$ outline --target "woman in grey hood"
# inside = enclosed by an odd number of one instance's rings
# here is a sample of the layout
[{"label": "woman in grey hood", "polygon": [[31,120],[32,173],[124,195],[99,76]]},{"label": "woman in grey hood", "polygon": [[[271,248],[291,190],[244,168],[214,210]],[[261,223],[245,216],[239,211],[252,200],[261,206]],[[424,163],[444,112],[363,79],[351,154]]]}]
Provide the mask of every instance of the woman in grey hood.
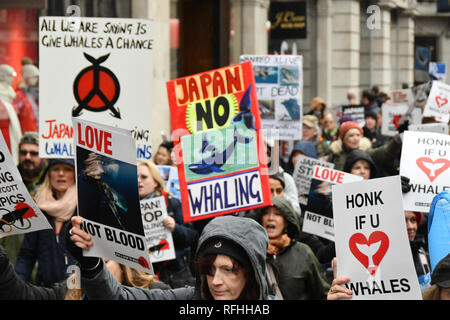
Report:
[{"label": "woman in grey hood", "polygon": [[68,249],[80,263],[82,288],[90,300],[98,299],[107,300],[113,299],[160,300],[190,300],[199,299],[232,300],[236,299],[257,300],[274,299],[270,296],[265,278],[266,260],[266,253],[268,246],[268,237],[264,228],[252,219],[242,217],[228,216],[218,217],[210,221],[205,227],[200,236],[195,256],[200,278],[195,287],[189,287],[165,290],[156,289],[150,290],[120,285],[104,265],[102,259],[82,256],[81,249],[88,250],[92,243],[88,234],[80,229],[82,218],[78,216],[72,218],[73,227],[68,235],[72,241],[68,241]]}]

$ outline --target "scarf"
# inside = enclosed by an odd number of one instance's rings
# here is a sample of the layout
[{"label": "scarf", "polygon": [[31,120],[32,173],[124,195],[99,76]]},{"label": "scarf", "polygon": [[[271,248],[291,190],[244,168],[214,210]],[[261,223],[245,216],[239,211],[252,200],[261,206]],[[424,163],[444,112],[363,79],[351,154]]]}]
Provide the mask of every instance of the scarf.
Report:
[{"label": "scarf", "polygon": [[42,191],[39,196],[37,200],[37,206],[42,210],[55,219],[55,223],[61,224],[71,219],[77,205],[77,190],[75,184],[68,188],[63,197],[59,199],[55,199],[52,192],[51,188],[47,188]]},{"label": "scarf", "polygon": [[276,239],[269,239],[269,244],[268,248],[267,253],[272,255],[276,255],[280,249],[284,248],[290,245],[291,241],[291,239],[287,234],[283,234],[283,235]]}]

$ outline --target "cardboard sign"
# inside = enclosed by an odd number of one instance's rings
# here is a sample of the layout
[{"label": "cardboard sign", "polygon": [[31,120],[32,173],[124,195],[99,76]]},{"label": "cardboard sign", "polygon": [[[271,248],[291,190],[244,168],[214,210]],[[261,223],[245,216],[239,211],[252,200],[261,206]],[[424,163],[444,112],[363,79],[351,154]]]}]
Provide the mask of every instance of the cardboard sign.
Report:
[{"label": "cardboard sign", "polygon": [[174,151],[176,155],[184,222],[193,221],[272,204],[268,178],[267,159],[263,139],[252,66],[250,61],[174,80],[167,82],[167,87],[174,141]]},{"label": "cardboard sign", "polygon": [[334,168],[334,163],[323,161],[313,158],[302,155],[299,155],[294,169],[293,176],[296,186],[298,190],[298,195],[299,203],[306,205],[307,203],[314,166],[318,165],[323,167],[330,168]]},{"label": "cardboard sign", "polygon": [[437,121],[445,123],[449,123],[450,101],[450,86],[442,82],[438,81],[433,81],[431,89],[424,109],[423,116],[434,116]]},{"label": "cardboard sign", "polygon": [[316,165],[314,167],[307,204],[305,208],[305,218],[303,222],[303,226],[302,231],[320,236],[329,240],[334,241],[334,221],[332,201],[332,185],[339,184],[349,183],[362,180],[363,178],[359,176],[337,170]]},{"label": "cardboard sign", "polygon": [[354,120],[361,128],[364,127],[365,123],[365,107],[362,105],[346,105],[342,106],[342,116],[351,116]]},{"label": "cardboard sign", "polygon": [[414,97],[413,99],[413,94],[411,89],[398,89],[394,90],[391,90],[390,95],[392,104],[404,104],[408,105],[412,103],[413,103]]},{"label": "cardboard sign", "polygon": [[352,300],[360,300],[371,299],[375,300],[402,299],[421,299],[421,292],[408,239],[404,212],[401,200],[402,195],[400,177],[396,176],[367,180],[350,184],[333,186],[333,210],[335,214],[335,231],[336,253],[338,264],[338,276],[349,276],[351,281],[344,285],[353,291]]},{"label": "cardboard sign", "polygon": [[269,139],[288,140],[301,140],[302,128],[301,117],[303,113],[303,107],[302,103],[303,93],[303,76],[302,71],[303,63],[302,56],[290,55],[243,55],[239,58],[241,62],[248,61],[252,62],[254,73],[262,126],[265,137]]},{"label": "cardboard sign", "polygon": [[448,124],[444,123],[430,123],[426,124],[411,124],[408,126],[408,130],[411,131],[432,132],[439,133],[444,135],[449,133],[449,128]]},{"label": "cardboard sign", "polygon": [[433,197],[445,190],[450,190],[450,159],[449,155],[450,149],[450,136],[436,133],[409,131],[405,131],[404,134],[400,163],[400,175],[410,178],[411,190],[403,195],[403,203],[405,210],[425,212],[429,211]]},{"label": "cardboard sign", "polygon": [[23,182],[19,172],[13,161],[10,153],[2,134],[0,134],[0,238],[12,235],[21,234],[46,229],[52,229],[51,225],[33,200]]},{"label": "cardboard sign", "polygon": [[168,228],[164,227],[162,222],[164,218],[168,216],[165,200],[163,196],[153,198],[140,201],[143,224],[147,246],[151,259],[152,263],[174,259],[175,259],[175,249],[172,234]]},{"label": "cardboard sign", "polygon": [[78,196],[78,214],[83,217],[83,229],[91,235],[94,245],[84,255],[108,258],[123,264],[149,273],[153,273],[146,244],[140,208],[140,202],[137,181],[136,146],[130,132],[126,135],[124,130],[80,119],[73,118],[76,172]]},{"label": "cardboard sign", "polygon": [[137,149],[135,155],[137,159],[151,159],[151,139],[150,132],[151,120],[152,82],[153,66],[152,62],[153,52],[153,21],[139,19],[67,17],[39,17],[39,65],[40,69],[39,86],[40,97],[39,110],[39,137],[40,156],[46,158],[74,158],[72,117],[89,120],[99,123],[124,128],[131,130]]},{"label": "cardboard sign", "polygon": [[[388,136],[394,136],[398,133],[397,129],[402,123],[401,119],[405,116],[409,108],[409,106],[405,104],[399,104],[395,105],[391,104],[382,104],[382,121],[381,134]],[[410,124],[421,124],[422,113],[420,108],[414,108],[411,113]]]}]

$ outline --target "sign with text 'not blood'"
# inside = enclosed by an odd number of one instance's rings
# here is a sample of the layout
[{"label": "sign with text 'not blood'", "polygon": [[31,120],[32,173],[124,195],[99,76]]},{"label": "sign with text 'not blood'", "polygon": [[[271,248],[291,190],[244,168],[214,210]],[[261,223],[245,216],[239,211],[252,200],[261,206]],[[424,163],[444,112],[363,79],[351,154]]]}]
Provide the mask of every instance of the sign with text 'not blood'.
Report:
[{"label": "sign with text 'not blood'", "polygon": [[153,21],[139,19],[105,18],[41,17],[39,23],[40,111],[39,121],[40,135],[40,156],[46,158],[74,158],[72,117],[83,119],[130,130],[136,143],[136,159],[151,159],[151,117],[153,58]]},{"label": "sign with text 'not blood'", "polygon": [[436,195],[445,190],[450,190],[450,136],[447,134],[443,134],[428,132],[406,131],[404,133],[403,144],[400,162],[400,175],[410,178],[411,190],[403,195],[403,203],[406,210],[428,212],[432,201]]},{"label": "sign with text 'not blood'", "polygon": [[373,179],[347,184],[337,184],[332,186],[336,253],[338,263],[337,276],[348,276],[351,281],[344,286],[353,291],[352,300],[383,300],[394,299],[417,300],[421,299],[421,293],[408,239],[404,213],[401,199],[402,195],[401,184],[399,175],[377,179]]}]

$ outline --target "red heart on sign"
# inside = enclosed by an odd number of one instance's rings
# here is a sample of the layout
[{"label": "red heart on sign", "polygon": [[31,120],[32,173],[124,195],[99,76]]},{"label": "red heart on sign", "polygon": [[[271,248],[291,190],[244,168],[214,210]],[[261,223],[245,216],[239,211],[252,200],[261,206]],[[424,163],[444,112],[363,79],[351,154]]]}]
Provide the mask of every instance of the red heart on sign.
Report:
[{"label": "red heart on sign", "polygon": [[450,165],[450,161],[444,158],[441,158],[434,161],[428,157],[421,157],[416,160],[416,163],[421,170],[426,174],[430,181],[431,182],[433,182],[440,174],[446,170],[447,170]]},{"label": "red heart on sign", "polygon": [[402,115],[397,115],[393,117],[393,123],[396,129],[397,128],[400,126],[399,121],[402,117]]},{"label": "red heart on sign", "polygon": [[438,96],[437,97],[436,95],[435,100],[439,108],[444,106],[444,105],[448,103],[448,99]]},{"label": "red heart on sign", "polygon": [[[349,247],[352,253],[361,264],[369,271],[372,276],[374,276],[381,261],[385,255],[389,247],[389,238],[384,232],[380,231],[375,231],[370,235],[368,241],[362,233],[357,233],[352,235],[349,240]],[[375,243],[379,242],[381,241],[380,245],[377,251],[372,256],[373,265],[369,265],[369,257],[361,252],[357,246],[357,244],[366,245],[369,247]]]}]

